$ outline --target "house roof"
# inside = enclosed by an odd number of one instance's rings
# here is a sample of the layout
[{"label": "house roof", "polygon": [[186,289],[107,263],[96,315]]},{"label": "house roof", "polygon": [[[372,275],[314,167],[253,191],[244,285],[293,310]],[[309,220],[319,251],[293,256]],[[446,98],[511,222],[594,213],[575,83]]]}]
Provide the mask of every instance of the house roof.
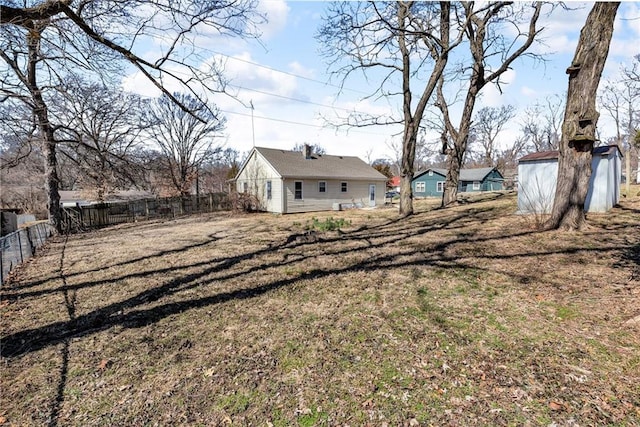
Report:
[{"label": "house roof", "polygon": [[[548,151],[545,151],[533,153],[524,156],[517,161],[524,162],[542,160],[546,160],[557,159],[559,154],[559,150],[552,150]],[[618,146],[614,144],[613,145],[601,146],[595,147],[592,152],[592,156],[593,155],[607,156],[616,150],[622,155]]]},{"label": "house roof", "polygon": [[314,178],[337,179],[365,179],[386,180],[388,178],[373,168],[358,157],[312,154],[308,160],[301,152],[267,148],[261,147],[255,147],[255,150],[263,156],[276,170],[282,177],[289,178]]},{"label": "house roof", "polygon": [[[482,168],[460,169],[459,181],[480,181],[484,180],[486,176],[490,174],[495,168],[489,167]],[[448,170],[446,169],[434,168],[430,168],[426,170],[419,172],[416,176],[416,178],[425,174],[430,170],[442,176],[446,177]]]}]

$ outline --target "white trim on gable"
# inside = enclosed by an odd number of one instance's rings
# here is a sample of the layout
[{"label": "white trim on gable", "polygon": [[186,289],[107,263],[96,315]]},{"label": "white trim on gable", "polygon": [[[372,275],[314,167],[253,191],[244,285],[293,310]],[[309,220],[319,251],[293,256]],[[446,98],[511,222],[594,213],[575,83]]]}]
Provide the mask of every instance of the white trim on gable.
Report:
[{"label": "white trim on gable", "polygon": [[259,156],[262,161],[268,166],[275,176],[279,178],[283,178],[282,176],[270,162],[255,148],[253,148],[239,169],[238,172],[234,178],[234,180],[238,180],[238,179],[244,170],[251,160],[252,156]]}]

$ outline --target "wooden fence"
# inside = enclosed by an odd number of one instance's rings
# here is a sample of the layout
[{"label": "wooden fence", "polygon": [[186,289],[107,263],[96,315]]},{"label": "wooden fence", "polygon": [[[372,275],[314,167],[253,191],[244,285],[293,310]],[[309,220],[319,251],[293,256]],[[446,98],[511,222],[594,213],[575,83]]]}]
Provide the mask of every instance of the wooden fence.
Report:
[{"label": "wooden fence", "polygon": [[81,229],[94,228],[123,223],[133,222],[159,218],[172,218],[187,215],[228,210],[232,207],[228,194],[224,193],[212,193],[210,194],[185,198],[181,197],[145,199],[123,202],[113,202],[89,205],[82,205],[64,208],[64,225],[67,230],[74,231]]}]

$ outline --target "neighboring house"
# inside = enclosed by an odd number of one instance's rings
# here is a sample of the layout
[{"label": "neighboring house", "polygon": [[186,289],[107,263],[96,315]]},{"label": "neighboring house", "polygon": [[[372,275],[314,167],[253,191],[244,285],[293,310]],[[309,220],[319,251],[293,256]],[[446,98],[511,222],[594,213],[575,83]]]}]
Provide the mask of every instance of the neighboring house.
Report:
[{"label": "neighboring house", "polygon": [[399,193],[401,186],[401,177],[399,176],[393,176],[388,180],[387,185],[388,190],[394,191],[398,191]]},{"label": "neighboring house", "polygon": [[[527,155],[519,159],[518,172],[518,213],[550,213],[552,209],[555,195],[558,170],[558,151],[546,151]],[[592,170],[585,206],[585,212],[605,212],[609,210],[619,202],[620,192],[622,154],[617,145],[596,147],[593,151]]]},{"label": "neighboring house", "polygon": [[[489,168],[460,169],[458,192],[469,192],[494,191],[503,190],[503,177],[497,169],[488,167]],[[419,172],[414,178],[412,182],[412,188],[414,196],[419,197],[437,197],[442,196],[447,173],[447,169],[430,168],[426,170]]]},{"label": "neighboring house", "polygon": [[256,147],[252,150],[240,169],[235,179],[237,192],[250,194],[256,197],[260,210],[277,213],[290,213],[332,210],[348,207],[360,207],[384,205],[385,190],[387,178],[382,174],[357,157],[313,154],[309,146],[305,146],[303,152]]}]

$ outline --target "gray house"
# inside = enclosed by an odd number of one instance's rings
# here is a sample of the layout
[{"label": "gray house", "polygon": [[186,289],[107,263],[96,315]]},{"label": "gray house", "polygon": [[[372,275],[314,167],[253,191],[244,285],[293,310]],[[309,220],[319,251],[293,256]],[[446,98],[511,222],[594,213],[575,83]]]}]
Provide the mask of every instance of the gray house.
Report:
[{"label": "gray house", "polygon": [[[461,169],[460,171],[458,191],[463,192],[496,191],[503,190],[503,177],[497,169],[489,167],[485,168]],[[412,188],[414,196],[419,197],[438,197],[442,196],[444,189],[444,185],[447,173],[447,169],[430,168],[426,170],[419,172],[414,178],[412,182]]]},{"label": "gray house", "polygon": [[256,198],[260,210],[277,213],[291,213],[336,210],[346,207],[372,207],[384,204],[385,190],[387,178],[357,157],[313,154],[309,146],[305,146],[303,152],[257,147],[252,150],[240,169],[235,179],[237,192],[250,194]]},{"label": "gray house", "polygon": [[[552,209],[555,195],[558,170],[558,151],[545,151],[527,155],[519,159],[518,168],[518,212],[523,213],[550,213]],[[606,212],[618,203],[620,198],[621,164],[622,154],[617,145],[595,147],[592,153],[592,172],[585,204],[585,212]]]}]

